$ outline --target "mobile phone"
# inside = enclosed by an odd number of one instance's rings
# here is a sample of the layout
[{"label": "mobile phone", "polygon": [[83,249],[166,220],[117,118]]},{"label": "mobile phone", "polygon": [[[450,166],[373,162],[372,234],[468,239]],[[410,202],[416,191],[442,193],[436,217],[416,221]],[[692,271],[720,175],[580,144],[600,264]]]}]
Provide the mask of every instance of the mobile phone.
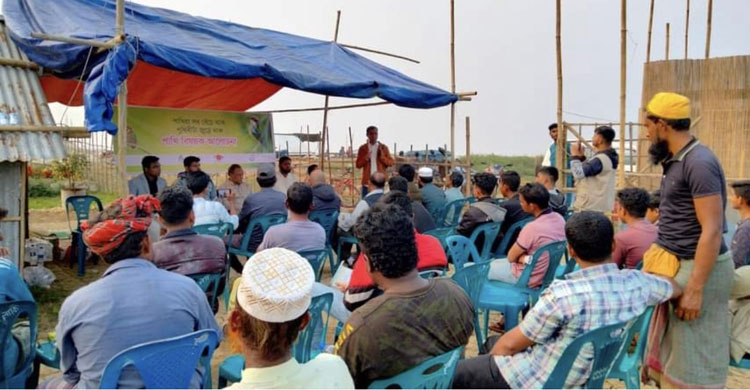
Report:
[{"label": "mobile phone", "polygon": [[229,195],[230,191],[230,189],[218,189],[217,192],[217,196],[220,198],[225,198]]}]

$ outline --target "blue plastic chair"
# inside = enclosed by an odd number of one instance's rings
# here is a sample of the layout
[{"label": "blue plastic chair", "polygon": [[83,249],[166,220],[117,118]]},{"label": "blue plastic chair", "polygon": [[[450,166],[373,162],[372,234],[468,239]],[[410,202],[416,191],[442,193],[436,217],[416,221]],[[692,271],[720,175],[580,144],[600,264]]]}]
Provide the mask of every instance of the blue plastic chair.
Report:
[{"label": "blue plastic chair", "polygon": [[423,233],[423,234],[432,236],[439,240],[445,251],[447,244],[446,239],[451,236],[456,235],[456,227],[437,227],[439,228],[432,229]]},{"label": "blue plastic chair", "polygon": [[[627,389],[640,389],[640,374],[643,357],[648,338],[648,333],[654,307],[650,306],[643,312],[629,328],[625,338],[623,348],[607,377],[622,380],[625,384]],[[638,338],[635,349],[630,353],[629,349],[632,341],[636,336]]]},{"label": "blue plastic chair", "polygon": [[[485,310],[485,332],[487,332],[489,324],[489,312],[494,310],[504,313],[505,323],[504,329],[508,331],[517,326],[522,312],[534,304],[543,290],[547,288],[552,282],[561,258],[564,254],[566,246],[565,241],[557,241],[543,246],[534,252],[531,260],[525,267],[516,284],[510,284],[497,281],[488,281],[483,287],[479,301],[479,307]],[[541,286],[529,289],[528,285],[532,271],[544,253],[548,253],[548,267],[545,273]]]},{"label": "blue plastic chair", "polygon": [[[435,221],[438,227],[452,227],[454,228],[458,226],[461,215],[461,213],[465,206],[471,204],[471,198],[462,198],[450,202],[446,204],[440,214],[439,219]],[[449,221],[448,216],[451,216],[450,220]]]},{"label": "blue plastic chair", "polygon": [[509,250],[511,245],[511,239],[516,238],[524,226],[533,220],[533,218],[526,218],[511,225],[506,232],[503,237],[496,251],[493,256],[499,258],[507,256]]},{"label": "blue plastic chair", "polygon": [[423,279],[430,279],[440,277],[444,275],[446,271],[442,270],[426,270],[424,271],[420,271],[419,274]]},{"label": "blue plastic chair", "polygon": [[[452,278],[466,293],[472,302],[475,311],[474,316],[474,329],[479,352],[483,353],[484,338],[481,330],[479,327],[479,300],[482,289],[487,280],[487,276],[490,268],[490,262],[476,262],[472,265],[468,265],[459,269],[457,268]],[[471,252],[476,253],[476,249]]]},{"label": "blue plastic chair", "polygon": [[369,385],[368,389],[451,389],[454,375],[464,347],[460,347],[438,356],[428,359],[417,366],[393,377],[374,381]]},{"label": "blue plastic chair", "polygon": [[261,237],[264,236],[268,229],[272,226],[282,224],[286,222],[287,218],[287,214],[271,214],[252,219],[249,223],[247,229],[244,234],[239,248],[232,247],[230,242],[228,249],[228,253],[230,254],[248,257],[249,258],[255,253],[249,250],[250,240],[257,228],[261,233]]},{"label": "blue plastic chair", "polygon": [[569,274],[581,268],[577,266],[576,260],[570,257],[566,247],[565,254],[564,252],[565,263],[558,265],[558,267],[555,276],[556,279],[563,279]]},{"label": "blue plastic chair", "polygon": [[[305,363],[314,357],[323,349],[325,342],[325,338],[333,297],[333,293],[327,293],[322,295],[313,297],[309,310],[311,318],[309,324],[299,335],[292,347],[292,354],[298,362]],[[219,366],[219,373],[218,388],[226,388],[228,382],[239,382],[245,365],[245,360],[243,355],[238,354],[227,357]],[[315,330],[322,326],[323,331],[321,339],[315,340],[316,333]],[[327,315],[323,323],[323,312]]]},{"label": "blue plastic chair", "polygon": [[[231,245],[234,226],[230,223],[219,223],[215,224],[197,225],[192,228],[197,234],[214,236],[226,241],[225,242],[227,247]],[[225,286],[230,286],[230,261],[227,257],[225,272],[224,274],[226,279]],[[224,305],[228,309],[229,293],[230,288],[225,287],[223,294]]]},{"label": "blue plastic chair", "polygon": [[104,368],[99,388],[104,389],[116,389],[123,369],[129,366],[133,366],[139,374],[146,389],[187,389],[199,363],[204,370],[202,388],[212,388],[210,366],[211,359],[219,340],[218,333],[210,329],[205,329],[185,335],[136,345],[125,350],[112,357]]},{"label": "blue plastic chair", "polygon": [[482,260],[489,260],[491,257],[491,250],[494,242],[500,232],[501,224],[498,222],[489,222],[477,226],[468,239],[476,246],[479,237],[483,237],[483,243],[482,248],[477,247],[478,254]]},{"label": "blue plastic chair", "polygon": [[[336,254],[338,259],[337,263],[339,264],[343,261],[341,253],[343,244],[347,243],[353,245],[353,247],[358,245],[360,243],[356,237],[347,235],[343,235],[338,238]],[[335,272],[332,270],[332,275]]]},{"label": "blue plastic chair", "polygon": [[[16,362],[10,367],[3,366],[4,360],[0,354],[0,388],[6,389],[22,389],[26,388],[26,380],[32,375],[35,352],[34,344],[36,339],[37,327],[37,320],[36,303],[27,301],[19,301],[15,302],[0,303],[0,352],[6,351],[6,342],[11,342],[15,343],[14,337],[8,337],[13,326],[19,318],[23,318],[28,319],[30,333],[28,350],[30,351],[28,356],[26,356],[19,370],[16,370]],[[19,347],[19,356],[23,353]]]},{"label": "blue plastic chair", "polygon": [[580,336],[567,346],[546,382],[543,388],[548,389],[560,389],[565,387],[565,381],[577,357],[586,345],[591,345],[593,349],[593,364],[590,375],[585,384],[585,388],[592,389],[599,389],[603,388],[604,381],[623,346],[623,341],[627,332],[628,323],[617,323],[592,330]]},{"label": "blue plastic chair", "polygon": [[571,208],[570,210],[570,206],[567,206],[569,209],[565,212],[564,219],[567,221],[574,213],[574,212]]},{"label": "blue plastic chair", "polygon": [[319,282],[323,270],[323,266],[328,253],[326,249],[319,249],[321,250],[302,251],[297,253],[301,256],[307,259],[313,269],[315,273],[315,277],[317,282]]},{"label": "blue plastic chair", "polygon": [[455,272],[465,267],[469,261],[479,262],[480,258],[476,248],[472,242],[466,237],[458,235],[453,235],[446,238],[448,256],[452,259],[454,266]]},{"label": "blue plastic chair", "polygon": [[326,210],[312,211],[309,215],[310,220],[319,224],[325,229],[327,239],[326,242],[326,251],[328,255],[329,264],[332,275],[340,260],[339,258],[338,263],[334,257],[332,244],[333,242],[333,237],[338,219],[339,211],[331,209],[332,210]]},{"label": "blue plastic chair", "polygon": [[39,363],[52,368],[59,369],[60,367],[60,353],[56,346],[55,342],[51,341],[46,341],[38,344],[36,348],[36,355],[35,364]]},{"label": "blue plastic chair", "polygon": [[[212,309],[217,307],[218,291],[221,280],[226,276],[221,271],[216,273],[204,273],[188,275],[187,276],[194,280],[207,296],[207,300],[209,292],[211,297],[209,304]],[[230,289],[229,285],[225,285],[225,291]]]},{"label": "blue plastic chair", "polygon": [[738,362],[731,358],[730,359],[730,366],[743,369],[750,370],[750,358],[743,358]]},{"label": "blue plastic chair", "polygon": [[[89,219],[92,203],[98,207],[100,213],[103,209],[102,203],[97,197],[85,195],[86,196],[71,196],[66,199],[66,218],[69,224],[69,218],[70,208],[74,211],[77,223],[75,230],[70,227],[72,239],[78,264],[77,276],[84,276],[85,272],[85,264],[87,249],[82,237],[81,226],[82,222]],[[73,256],[71,256],[70,268],[73,264]]]}]

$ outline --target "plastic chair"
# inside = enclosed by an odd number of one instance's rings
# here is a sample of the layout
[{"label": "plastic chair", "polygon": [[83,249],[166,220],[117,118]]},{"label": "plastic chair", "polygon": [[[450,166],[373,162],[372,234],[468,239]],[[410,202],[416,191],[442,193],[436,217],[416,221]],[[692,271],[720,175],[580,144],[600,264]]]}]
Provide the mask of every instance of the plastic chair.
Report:
[{"label": "plastic chair", "polygon": [[116,389],[123,369],[132,365],[137,371],[147,389],[187,389],[199,363],[204,370],[202,388],[212,388],[210,366],[211,359],[219,340],[218,333],[210,329],[205,329],[185,335],[141,344],[128,348],[111,358],[103,370],[99,388],[106,389]]},{"label": "plastic chair", "polygon": [[427,270],[423,271],[419,272],[420,277],[424,278],[425,279],[430,279],[443,276],[446,272],[443,270]]},{"label": "plastic chair", "polygon": [[60,353],[56,346],[55,341],[46,341],[38,344],[36,348],[36,355],[35,364],[44,364],[44,365],[52,368],[59,369],[60,367]]},{"label": "plastic chair", "polygon": [[[574,211],[573,210],[569,208],[565,213],[564,218],[567,221],[574,213]],[[566,206],[569,207],[571,206]]]},{"label": "plastic chair", "polygon": [[[351,244],[355,246],[359,245],[359,241],[356,237],[347,235],[343,235],[338,238],[337,247],[336,253],[339,265],[342,261],[343,261],[341,253],[342,247],[343,244],[347,243]],[[333,274],[333,269],[332,272]]]},{"label": "plastic chair", "polygon": [[623,341],[627,332],[628,323],[618,323],[592,330],[580,336],[567,346],[546,382],[543,388],[548,389],[560,389],[565,387],[565,381],[574,363],[584,346],[589,345],[593,346],[593,362],[590,375],[585,384],[585,388],[594,389],[601,389],[608,374],[623,345]]},{"label": "plastic chair", "polygon": [[[654,307],[650,306],[643,312],[629,328],[623,344],[622,350],[607,377],[622,380],[625,384],[627,389],[640,389],[640,371],[644,353],[647,342],[649,328]],[[629,350],[631,342],[637,335],[638,338],[635,349],[630,353]]]},{"label": "plastic chair", "polygon": [[[485,333],[489,325],[489,312],[494,310],[504,313],[505,324],[504,328],[507,332],[518,325],[520,314],[526,309],[534,304],[543,290],[547,288],[552,282],[561,258],[564,254],[566,246],[566,241],[557,241],[543,246],[534,252],[531,260],[526,266],[515,284],[510,284],[497,281],[488,281],[484,286],[481,293],[478,307],[485,310]],[[529,288],[528,284],[533,270],[544,253],[548,255],[548,266],[541,285],[536,288]]]},{"label": "plastic chair", "polygon": [[[197,234],[214,236],[226,241],[227,247],[231,245],[234,226],[230,223],[219,223],[215,224],[195,225],[192,228]],[[226,262],[225,275],[226,279],[225,286],[230,286],[230,261],[228,258]],[[226,307],[228,307],[229,293],[229,289],[225,287],[223,294],[223,299]]]},{"label": "plastic chair", "polygon": [[239,248],[232,247],[230,241],[227,252],[230,254],[248,257],[249,258],[255,253],[249,250],[250,239],[256,231],[256,229],[260,231],[261,237],[264,236],[268,229],[272,226],[282,224],[286,222],[287,218],[287,214],[270,214],[264,216],[258,217],[251,220],[248,225],[247,229],[242,238],[241,243]]},{"label": "plastic chair", "polygon": [[[325,229],[326,235],[326,250],[328,257],[330,268],[332,275],[338,264],[334,258],[332,245],[335,228],[338,220],[339,212],[340,211],[331,209],[332,210],[326,210],[312,211],[309,215],[310,220],[319,224]],[[339,258],[338,262],[340,262]]]},{"label": "plastic chair", "polygon": [[297,253],[301,256],[307,259],[313,269],[315,273],[315,277],[317,282],[319,282],[323,269],[324,262],[328,254],[327,249],[319,249],[321,250],[302,251]]},{"label": "plastic chair", "polygon": [[374,381],[369,385],[368,389],[450,389],[457,366],[463,352],[464,347],[460,347],[438,356],[429,359],[421,363],[417,366],[393,377]]},{"label": "plastic chair", "polygon": [[[462,211],[465,206],[471,204],[471,198],[464,198],[452,201],[446,204],[440,214],[439,219],[434,222],[440,227],[452,227],[454,228],[458,226]],[[450,221],[448,218],[450,215]]]},{"label": "plastic chair", "polygon": [[468,238],[458,235],[453,235],[446,238],[448,256],[452,259],[456,273],[460,269],[464,268],[469,261],[480,261],[480,258],[475,246],[473,244]]},{"label": "plastic chair", "polygon": [[445,251],[447,244],[446,239],[451,236],[456,235],[456,227],[437,227],[439,228],[432,229],[423,233],[423,234],[432,236],[439,240]]},{"label": "plastic chair", "polygon": [[501,224],[498,222],[489,222],[477,226],[468,239],[476,246],[479,237],[483,237],[483,244],[481,249],[477,247],[479,255],[482,260],[489,260],[491,257],[491,249],[496,238],[500,231]]},{"label": "plastic chair", "polygon": [[[12,367],[3,367],[4,359],[0,358],[0,388],[7,389],[22,389],[26,388],[26,381],[32,375],[35,352],[34,344],[36,339],[37,327],[37,320],[36,303],[28,301],[18,301],[14,302],[0,303],[0,353],[6,351],[6,342],[16,343],[10,334],[12,327],[19,318],[27,318],[29,322],[29,326],[30,336],[28,341],[30,345],[28,347],[29,355],[25,357],[20,369],[16,370],[15,361]],[[23,352],[19,346],[18,351],[20,356]]]},{"label": "plastic chair", "polygon": [[[333,293],[326,293],[312,298],[311,304],[309,309],[310,315],[310,321],[308,325],[298,336],[292,347],[292,354],[299,363],[304,363],[310,360],[322,350],[324,345],[330,310],[333,299]],[[238,354],[227,357],[219,366],[219,373],[218,388],[226,388],[228,382],[239,382],[241,379],[241,374],[245,364],[244,356]],[[322,326],[323,331],[322,334],[322,339],[315,340],[316,332],[314,332]],[[323,323],[323,312],[327,315]]]},{"label": "plastic chair", "polygon": [[734,359],[730,358],[730,366],[743,369],[750,370],[750,358],[743,358],[739,361],[741,362],[736,362]]},{"label": "plastic chair", "polygon": [[510,249],[511,243],[511,239],[518,236],[518,235],[524,226],[533,220],[533,218],[526,218],[511,225],[506,232],[503,237],[496,251],[493,256],[497,258],[505,257]]},{"label": "plastic chair", "polygon": [[576,260],[570,257],[566,247],[564,255],[565,259],[565,263],[558,266],[555,276],[556,279],[564,279],[566,275],[567,275],[581,268],[577,266]]},{"label": "plastic chair", "polygon": [[[223,273],[201,273],[199,274],[186,275],[194,280],[207,296],[207,300],[210,293],[209,305],[212,309],[217,308],[218,291],[221,280],[225,277]],[[229,289],[229,285],[225,285],[225,291]]]},{"label": "plastic chair", "polygon": [[[73,240],[72,244],[76,249],[76,256],[78,264],[77,276],[84,276],[85,272],[85,264],[87,248],[82,238],[82,234],[80,226],[82,222],[89,219],[91,207],[92,204],[96,204],[100,213],[103,209],[102,203],[97,197],[87,195],[83,196],[71,196],[66,199],[66,216]],[[77,223],[75,230],[70,226],[69,215],[71,207],[75,214]],[[70,268],[73,264],[73,257],[71,256]]]},{"label": "plastic chair", "polygon": [[[487,280],[487,276],[490,266],[490,262],[476,262],[472,265],[468,265],[459,269],[453,274],[452,278],[467,294],[472,302],[475,311],[474,316],[474,329],[478,346],[478,350],[483,353],[483,349],[484,339],[483,334],[479,326],[479,300],[482,289]],[[471,251],[476,253],[476,250]]]}]

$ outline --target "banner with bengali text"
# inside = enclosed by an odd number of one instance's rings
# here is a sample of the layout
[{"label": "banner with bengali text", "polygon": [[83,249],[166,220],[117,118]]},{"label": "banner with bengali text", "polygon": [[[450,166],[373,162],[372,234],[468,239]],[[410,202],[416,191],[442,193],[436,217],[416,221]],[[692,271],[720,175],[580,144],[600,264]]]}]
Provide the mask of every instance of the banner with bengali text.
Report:
[{"label": "banner with bengali text", "polygon": [[201,169],[208,173],[225,173],[230,164],[239,164],[246,168],[253,168],[257,163],[275,162],[272,115],[268,113],[258,112],[238,112],[170,109],[129,106],[127,110],[127,140],[126,159],[127,171],[131,176],[142,172],[141,159],[147,155],[159,156],[163,174],[174,174],[184,170],[183,159],[193,154],[201,159]]}]

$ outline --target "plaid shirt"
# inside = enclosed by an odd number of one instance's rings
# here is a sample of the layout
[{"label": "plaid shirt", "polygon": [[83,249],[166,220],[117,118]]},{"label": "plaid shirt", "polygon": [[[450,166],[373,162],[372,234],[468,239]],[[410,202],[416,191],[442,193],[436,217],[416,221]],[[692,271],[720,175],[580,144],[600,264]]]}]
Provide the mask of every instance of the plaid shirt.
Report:
[{"label": "plaid shirt", "polygon": [[[512,388],[542,388],[567,346],[577,337],[590,330],[615,323],[630,321],[645,311],[648,306],[656,305],[669,299],[673,292],[672,284],[663,279],[632,270],[619,270],[615,264],[610,263],[591,267],[569,274],[566,279],[553,282],[541,296],[539,301],[529,312],[520,324],[520,331],[536,344],[526,350],[511,356],[496,356],[495,360],[503,376]],[[577,358],[565,382],[565,388],[581,388],[588,378],[593,357],[593,350],[587,345]]]}]

